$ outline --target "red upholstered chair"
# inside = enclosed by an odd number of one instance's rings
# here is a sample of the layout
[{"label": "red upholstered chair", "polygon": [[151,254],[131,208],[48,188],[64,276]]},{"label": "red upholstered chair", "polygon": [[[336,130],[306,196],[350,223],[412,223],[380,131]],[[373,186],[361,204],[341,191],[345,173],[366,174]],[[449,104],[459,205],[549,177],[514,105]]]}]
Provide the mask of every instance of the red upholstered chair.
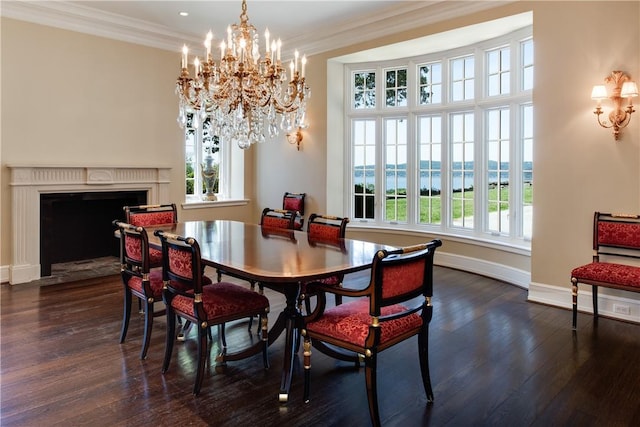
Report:
[{"label": "red upholstered chair", "polygon": [[[123,206],[125,214],[125,222],[137,226],[149,227],[155,225],[172,224],[178,222],[177,213],[177,209],[175,204],[157,204],[155,205]],[[151,268],[157,267],[161,267],[162,263],[161,256],[161,251],[153,248],[150,248],[150,264]]]},{"label": "red upholstered chair", "polygon": [[260,222],[260,226],[268,228],[294,229],[296,217],[296,212],[282,209],[265,208],[262,212]]},{"label": "red upholstered chair", "polygon": [[302,333],[304,340],[304,401],[309,402],[311,358],[311,346],[321,351],[332,354],[324,343],[359,354],[364,355],[366,387],[371,420],[374,426],[380,425],[377,395],[377,363],[378,353],[413,336],[418,334],[418,350],[423,384],[429,403],[434,399],[430,377],[428,359],[428,329],[433,310],[431,299],[433,292],[433,261],[436,248],[442,245],[440,240],[434,240],[428,243],[389,251],[379,251],[373,258],[370,284],[365,289],[353,290],[319,285],[319,291],[333,292],[352,297],[363,297],[326,310],[324,294],[318,294],[318,306],[310,316],[305,317]]},{"label": "red upholstered chair", "polygon": [[120,251],[121,273],[124,289],[124,311],[120,337],[120,343],[124,343],[127,333],[130,319],[132,300],[132,295],[138,298],[143,308],[145,324],[142,348],[140,355],[141,360],[146,357],[152,330],[154,317],[164,315],[165,311],[154,312],[154,303],[162,301],[162,274],[160,269],[150,269],[149,245],[146,230],[142,227],[133,225],[116,220],[112,222],[120,230]]},{"label": "red upholstered chair", "polygon": [[[345,236],[347,224],[350,222],[348,218],[324,215],[314,213],[309,216],[307,227],[307,234],[308,240],[311,245],[316,245],[333,246],[340,250],[342,240]],[[299,300],[305,302],[307,313],[310,313],[310,297],[314,295],[314,283],[317,283],[329,286],[341,287],[344,278],[344,274],[339,274],[315,282],[303,283],[301,289]],[[335,293],[335,304],[339,306],[342,302],[341,295]]]},{"label": "red upholstered chair", "polygon": [[163,263],[164,299],[167,311],[167,337],[162,372],[166,373],[169,367],[173,348],[176,329],[176,316],[186,319],[196,325],[198,330],[198,349],[196,378],[193,390],[194,395],[199,394],[204,376],[208,353],[208,329],[213,326],[257,315],[262,319],[261,326],[261,339],[239,351],[232,353],[226,352],[226,343],[222,343],[220,352],[216,359],[217,364],[224,364],[228,361],[239,360],[262,352],[264,366],[268,369],[268,357],[267,314],[269,310],[269,302],[266,297],[236,284],[225,282],[221,282],[209,285],[203,285],[202,265],[200,248],[196,240],[157,230],[153,233],[160,237],[162,243]]},{"label": "red upholstered chair", "polygon": [[574,268],[571,273],[573,313],[573,330],[577,328],[578,296],[578,283],[591,285],[594,322],[598,320],[598,287],[603,287],[634,292],[640,292],[640,267],[638,263],[640,259],[640,215],[632,214],[618,214],[595,212],[593,224],[593,255],[591,263]]},{"label": "red upholstered chair", "polygon": [[297,212],[294,224],[294,229],[299,230],[303,229],[305,209],[305,201],[306,193],[297,193],[285,192],[283,198],[283,210],[288,210],[293,212]]}]

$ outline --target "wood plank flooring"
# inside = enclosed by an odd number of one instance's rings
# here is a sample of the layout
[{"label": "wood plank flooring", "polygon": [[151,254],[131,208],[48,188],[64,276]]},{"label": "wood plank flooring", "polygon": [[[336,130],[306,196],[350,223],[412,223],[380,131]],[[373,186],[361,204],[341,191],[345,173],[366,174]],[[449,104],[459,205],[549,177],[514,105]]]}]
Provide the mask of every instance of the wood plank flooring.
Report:
[{"label": "wood plank flooring", "polygon": [[[147,360],[139,360],[143,323],[141,316],[133,315],[126,342],[118,344],[122,310],[122,286],[118,275],[45,286],[33,285],[1,286],[0,388],[1,426],[184,426],[370,426],[362,371],[313,351],[311,403],[303,404],[301,354],[297,362],[289,403],[281,405],[277,400],[283,353],[283,336],[270,349],[271,369],[264,371],[260,356],[238,362],[230,362],[225,371],[217,372],[212,363],[199,398],[191,395],[195,372],[195,334],[192,330],[185,343],[176,343],[169,372],[161,374],[165,326],[164,318],[157,318]],[[577,334],[572,332],[570,311],[527,302],[525,290],[501,282],[452,269],[435,267],[434,317],[430,329],[430,364],[435,397],[434,405],[427,405],[420,379],[415,338],[382,353],[379,359],[379,388],[381,417],[384,426],[640,426],[640,325],[602,318],[595,324],[591,315],[579,313]],[[229,345],[251,339],[245,321],[228,326]],[[282,307],[283,297],[269,292],[273,319]],[[357,284],[367,280],[363,274],[348,278]]]}]

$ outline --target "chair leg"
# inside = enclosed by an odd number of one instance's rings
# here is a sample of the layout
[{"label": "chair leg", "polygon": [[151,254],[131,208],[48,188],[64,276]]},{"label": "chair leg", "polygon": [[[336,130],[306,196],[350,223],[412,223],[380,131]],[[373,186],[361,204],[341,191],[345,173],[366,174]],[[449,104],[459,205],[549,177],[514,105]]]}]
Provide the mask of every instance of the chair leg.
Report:
[{"label": "chair leg", "polygon": [[[191,326],[191,321],[187,320],[185,320],[185,322],[180,331],[178,334],[176,339],[181,342],[186,340],[186,335],[188,332]],[[180,324],[182,319],[178,319]]]},{"label": "chair leg", "polygon": [[311,358],[311,341],[309,337],[305,335],[304,340],[303,346],[304,376],[304,390],[303,399],[304,403],[308,403],[310,399],[310,380]]},{"label": "chair leg", "polygon": [[121,329],[120,339],[120,343],[123,343],[126,337],[129,323],[130,319],[132,302],[132,294],[128,287],[125,287],[124,294],[124,304],[123,319]]},{"label": "chair leg", "polygon": [[167,328],[165,349],[165,353],[162,370],[163,374],[167,372],[171,358],[175,338],[176,316],[174,312],[168,305],[167,307],[166,318]]},{"label": "chair leg", "polygon": [[144,310],[145,326],[143,338],[143,343],[140,355],[140,359],[145,359],[148,349],[150,341],[153,326],[154,308],[154,304],[153,300],[148,300],[144,302]]},{"label": "chair leg", "polygon": [[226,349],[227,346],[225,329],[225,325],[226,324],[222,323],[218,325],[218,330],[219,338],[223,348]]},{"label": "chair leg", "polygon": [[377,396],[377,354],[374,350],[370,356],[365,358],[365,374],[367,394],[370,416],[373,427],[380,427],[381,423],[380,422],[379,412]]},{"label": "chair leg", "polygon": [[269,368],[268,347],[268,313],[266,312],[260,317],[261,331],[262,335],[261,338],[263,343],[263,347],[262,351],[264,368],[267,369]]},{"label": "chair leg", "polygon": [[598,287],[594,285],[592,287],[592,291],[593,311],[594,321],[597,321],[598,315]]},{"label": "chair leg", "polygon": [[428,329],[424,329],[418,334],[419,358],[423,384],[427,400],[430,403],[434,401],[434,396],[431,383],[429,366],[428,349]]},{"label": "chair leg", "polygon": [[203,381],[205,368],[207,359],[208,347],[208,326],[202,326],[202,323],[198,325],[198,355],[196,379],[194,385],[193,394],[197,396],[200,392],[201,386]]},{"label": "chair leg", "polygon": [[[337,306],[342,304],[342,295],[335,294],[335,305]],[[340,287],[342,286],[341,284]]]},{"label": "chair leg", "polygon": [[578,290],[578,286],[576,281],[572,280],[572,310],[573,308],[572,317],[572,326],[573,330],[576,330],[577,324],[577,306]]}]

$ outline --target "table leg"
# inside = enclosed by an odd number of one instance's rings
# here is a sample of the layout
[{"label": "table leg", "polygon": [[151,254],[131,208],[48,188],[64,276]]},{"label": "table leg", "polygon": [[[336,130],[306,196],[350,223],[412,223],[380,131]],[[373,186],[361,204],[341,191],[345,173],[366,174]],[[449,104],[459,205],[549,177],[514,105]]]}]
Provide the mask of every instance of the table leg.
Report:
[{"label": "table leg", "polygon": [[284,331],[285,333],[285,347],[281,383],[278,398],[280,403],[287,403],[292,379],[294,361],[298,344],[301,315],[297,307],[298,294],[300,290],[298,286],[279,286],[278,289],[285,294],[286,300],[286,307],[279,315],[268,334],[268,342],[270,346]]}]

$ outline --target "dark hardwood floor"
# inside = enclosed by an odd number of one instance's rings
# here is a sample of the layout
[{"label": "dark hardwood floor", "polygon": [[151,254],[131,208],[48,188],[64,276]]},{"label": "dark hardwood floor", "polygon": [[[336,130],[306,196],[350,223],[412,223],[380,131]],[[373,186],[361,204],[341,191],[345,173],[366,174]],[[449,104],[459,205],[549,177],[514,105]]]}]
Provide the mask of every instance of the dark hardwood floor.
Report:
[{"label": "dark hardwood floor", "polygon": [[[225,372],[208,371],[200,397],[192,397],[195,363],[194,330],[185,343],[177,343],[169,373],[160,374],[164,345],[164,318],[157,318],[147,360],[138,360],[143,324],[142,317],[133,316],[126,343],[118,344],[122,309],[120,277],[113,276],[45,286],[30,284],[0,287],[1,307],[1,420],[1,426],[144,426],[148,425],[237,426],[370,426],[362,370],[355,370],[351,365],[335,361],[314,350],[313,354],[311,403],[303,404],[301,355],[297,363],[290,401],[282,406],[277,400],[283,353],[283,336],[270,349],[271,369],[264,371],[260,356],[238,362],[230,362]],[[434,317],[430,330],[430,364],[435,397],[434,405],[427,405],[420,379],[416,337],[381,354],[379,358],[379,387],[381,418],[384,426],[553,426],[640,426],[640,325],[602,318],[595,325],[591,315],[580,313],[577,334],[571,331],[571,311],[526,302],[526,290],[473,274],[437,267],[435,271]],[[249,338],[245,322],[228,326],[229,345]],[[282,306],[282,296],[269,292],[274,319]],[[350,278],[356,282],[368,279],[362,275]]]}]

